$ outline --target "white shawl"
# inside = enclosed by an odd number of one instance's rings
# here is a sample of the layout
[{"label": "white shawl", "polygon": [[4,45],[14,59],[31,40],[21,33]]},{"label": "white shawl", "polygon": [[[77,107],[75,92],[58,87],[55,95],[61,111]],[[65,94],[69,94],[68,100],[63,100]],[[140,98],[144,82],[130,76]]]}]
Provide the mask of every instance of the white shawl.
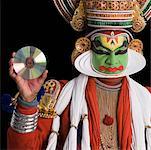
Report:
[{"label": "white shawl", "polygon": [[[85,98],[85,91],[88,79],[88,76],[84,75],[85,74],[81,74],[76,78],[67,83],[61,92],[56,105],[55,109],[58,115],[59,115],[60,115],[69,103],[70,99],[72,100],[71,102],[70,115],[71,127],[68,135],[65,142],[64,146],[64,150],[77,150],[77,128],[81,117],[84,116],[88,116],[88,111],[87,104]],[[129,83],[130,99],[132,118],[132,150],[145,150],[145,127],[147,126],[151,126],[151,95],[148,90],[135,81],[129,77],[127,77]],[[90,143],[89,126],[87,117],[84,117],[83,121],[82,136],[81,146],[82,150],[91,150]],[[57,135],[58,134],[54,133],[59,131],[60,124],[60,120],[59,116],[53,120],[53,123],[52,130],[55,131],[50,134],[47,150],[54,150],[56,149],[57,139]],[[147,128],[146,130],[147,144],[148,149],[151,150],[151,128]]]}]

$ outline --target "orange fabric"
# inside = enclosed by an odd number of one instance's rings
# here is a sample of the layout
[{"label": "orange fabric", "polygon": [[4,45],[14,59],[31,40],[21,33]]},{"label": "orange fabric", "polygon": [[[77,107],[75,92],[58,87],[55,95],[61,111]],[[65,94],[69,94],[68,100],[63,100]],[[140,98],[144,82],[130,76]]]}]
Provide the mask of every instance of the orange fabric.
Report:
[{"label": "orange fabric", "polygon": [[128,83],[126,78],[124,78],[123,81],[119,97],[117,112],[117,116],[118,132],[118,138],[119,146],[121,150],[129,150],[131,149],[132,137],[131,120],[132,122],[131,116],[130,105],[129,92]]},{"label": "orange fabric", "polygon": [[88,108],[88,112],[89,124],[89,128],[90,136],[91,146],[92,150],[98,150],[100,145],[100,117],[98,101],[96,93],[96,86],[95,82],[93,78],[89,78],[86,89],[86,97]]},{"label": "orange fabric", "polygon": [[[130,150],[130,148],[132,140],[131,120],[130,103],[129,96],[128,83],[126,78],[124,78],[123,81],[119,97],[118,108],[117,112],[118,128],[118,133],[120,150]],[[98,100],[96,94],[96,86],[95,82],[93,78],[89,78],[89,79],[86,90],[86,98],[88,106],[89,114],[89,126],[90,136],[91,146],[92,150],[99,150],[100,142],[100,115],[98,105]]]},{"label": "orange fabric", "polygon": [[[20,113],[24,114],[29,115],[33,114],[37,112],[37,107],[33,107],[29,108],[21,105],[17,105],[17,109]],[[27,110],[28,108],[28,112]]]}]

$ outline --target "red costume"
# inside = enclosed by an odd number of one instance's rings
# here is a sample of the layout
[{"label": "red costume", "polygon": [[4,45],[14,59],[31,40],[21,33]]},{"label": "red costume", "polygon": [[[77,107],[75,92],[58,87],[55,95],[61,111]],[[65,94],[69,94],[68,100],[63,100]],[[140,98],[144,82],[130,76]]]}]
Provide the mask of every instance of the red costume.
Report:
[{"label": "red costume", "polygon": [[[45,149],[47,145],[49,135],[50,135],[51,131],[52,121],[54,119],[47,119],[39,117],[37,129],[33,132],[24,134],[18,133],[15,131],[10,127],[8,131],[8,149],[32,149],[36,150]],[[126,78],[124,78],[123,81],[119,97],[118,110],[117,109],[118,127],[118,139],[120,148],[124,150],[125,149],[130,149],[130,146],[132,141],[131,120],[129,97],[128,84]],[[86,90],[86,99],[88,104],[89,112],[89,120],[90,128],[89,126],[91,146],[92,150],[96,150],[99,149],[100,143],[100,126],[99,117],[100,115],[98,107],[98,103],[96,93],[96,86],[94,78],[89,78],[89,79]],[[61,116],[61,124],[59,134],[58,150],[62,149],[65,140],[68,133],[70,127],[69,112],[69,105],[65,110]],[[38,108],[27,108],[23,107],[19,104],[17,107],[20,113],[28,115],[36,112]]]}]

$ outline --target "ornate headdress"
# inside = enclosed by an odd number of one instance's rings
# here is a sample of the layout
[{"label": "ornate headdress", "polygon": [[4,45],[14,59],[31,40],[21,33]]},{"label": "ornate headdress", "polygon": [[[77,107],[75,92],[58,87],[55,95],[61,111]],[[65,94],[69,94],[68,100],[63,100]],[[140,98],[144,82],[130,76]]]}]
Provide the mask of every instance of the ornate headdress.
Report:
[{"label": "ornate headdress", "polygon": [[151,16],[151,1],[149,0],[54,0],[54,2],[57,8],[61,14],[65,19],[68,23],[69,21],[71,25],[76,31],[81,31],[86,28],[86,26],[97,28],[107,27],[108,28],[131,28],[135,32],[139,32],[143,30],[146,24],[145,21],[149,20]]}]

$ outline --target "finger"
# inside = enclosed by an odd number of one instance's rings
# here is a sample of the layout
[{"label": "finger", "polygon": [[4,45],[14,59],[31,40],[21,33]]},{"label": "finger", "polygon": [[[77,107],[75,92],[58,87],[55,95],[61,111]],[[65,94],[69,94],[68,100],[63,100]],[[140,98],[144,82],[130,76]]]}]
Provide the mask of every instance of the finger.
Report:
[{"label": "finger", "polygon": [[45,71],[41,76],[39,79],[39,83],[42,85],[47,77],[48,71],[49,70],[45,70]]},{"label": "finger", "polygon": [[19,85],[20,81],[24,79],[19,75],[16,75],[15,81],[16,79],[16,84]]},{"label": "finger", "polygon": [[11,78],[15,79],[16,78],[16,74],[14,70],[13,66],[10,66],[9,70],[9,74]]},{"label": "finger", "polygon": [[14,58],[11,58],[9,62],[9,66],[12,66],[14,62]]},{"label": "finger", "polygon": [[13,58],[16,54],[16,52],[13,52],[12,55]]}]

